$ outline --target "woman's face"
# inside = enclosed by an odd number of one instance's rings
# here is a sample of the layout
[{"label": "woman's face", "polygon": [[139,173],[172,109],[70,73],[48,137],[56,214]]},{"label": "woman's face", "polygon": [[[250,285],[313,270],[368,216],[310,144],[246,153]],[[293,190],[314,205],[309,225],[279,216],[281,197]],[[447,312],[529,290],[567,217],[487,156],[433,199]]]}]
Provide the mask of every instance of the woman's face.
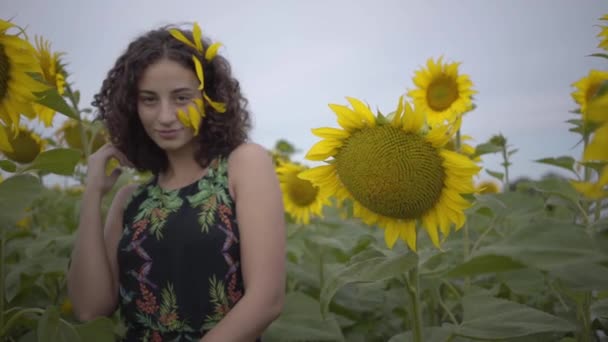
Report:
[{"label": "woman's face", "polygon": [[162,59],[146,68],[138,84],[138,94],[137,105],[139,118],[148,136],[162,149],[170,153],[193,147],[193,130],[182,125],[177,116],[177,109],[187,110],[187,106],[193,103],[194,98],[201,98],[201,93],[198,89],[199,82],[195,73],[176,62],[168,59]]}]

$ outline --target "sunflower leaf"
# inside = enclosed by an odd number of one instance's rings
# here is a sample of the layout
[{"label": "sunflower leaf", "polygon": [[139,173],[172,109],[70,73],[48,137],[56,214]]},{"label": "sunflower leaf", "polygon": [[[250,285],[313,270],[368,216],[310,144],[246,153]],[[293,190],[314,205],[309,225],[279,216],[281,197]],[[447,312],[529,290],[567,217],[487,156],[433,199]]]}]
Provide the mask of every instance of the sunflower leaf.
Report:
[{"label": "sunflower leaf", "polygon": [[504,174],[500,172],[494,171],[493,171],[486,169],[486,172],[491,176],[501,181],[503,181],[504,177]]},{"label": "sunflower leaf", "polygon": [[475,156],[480,156],[485,154],[496,153],[502,151],[502,147],[492,143],[484,143],[477,145],[475,149]]},{"label": "sunflower leaf", "polygon": [[0,160],[0,169],[1,169],[8,172],[15,172],[17,168],[15,163],[11,162],[13,161],[5,160]]},{"label": "sunflower leaf", "polygon": [[67,103],[63,97],[59,95],[56,89],[53,88],[44,92],[35,94],[40,97],[36,102],[56,111],[69,117],[75,119],[79,119],[78,115],[74,111]]},{"label": "sunflower leaf", "polygon": [[535,162],[540,163],[551,165],[559,167],[575,172],[574,168],[575,160],[575,159],[569,156],[560,156],[562,157],[552,158],[546,158],[535,160]]},{"label": "sunflower leaf", "polygon": [[595,53],[587,56],[592,57],[597,57],[604,58],[608,59],[608,54],[602,53]]},{"label": "sunflower leaf", "polygon": [[370,258],[357,262],[353,263],[329,276],[321,290],[320,297],[321,311],[325,318],[329,311],[329,306],[333,298],[340,288],[348,284],[359,283],[366,283],[380,281],[390,279],[402,275],[417,264],[419,258],[413,253],[408,253],[389,257],[383,256]]},{"label": "sunflower leaf", "polygon": [[17,175],[9,178],[0,183],[0,209],[0,226],[4,227],[13,224],[23,216],[24,211],[31,203],[35,199],[39,196],[42,188],[40,182],[36,177],[26,174],[21,175]]},{"label": "sunflower leaf", "polygon": [[58,148],[59,149],[54,149],[43,152],[37,156],[35,160],[29,165],[28,165],[24,171],[35,170],[40,170],[45,172],[68,176],[73,174],[75,166],[76,166],[80,159],[81,155],[80,151],[76,149]]},{"label": "sunflower leaf", "polygon": [[463,323],[458,326],[455,332],[458,336],[484,340],[509,339],[547,332],[568,332],[575,331],[577,327],[568,321],[522,304],[490,296],[486,294],[466,295],[462,300],[464,315]]}]

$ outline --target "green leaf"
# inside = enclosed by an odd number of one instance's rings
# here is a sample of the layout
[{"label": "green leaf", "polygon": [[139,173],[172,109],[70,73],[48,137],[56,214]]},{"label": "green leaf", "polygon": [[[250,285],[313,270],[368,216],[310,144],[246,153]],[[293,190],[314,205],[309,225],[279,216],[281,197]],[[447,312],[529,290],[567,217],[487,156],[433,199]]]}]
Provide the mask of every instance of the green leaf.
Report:
[{"label": "green leaf", "polygon": [[598,301],[592,304],[591,307],[592,320],[596,318],[597,317],[605,319],[608,319],[608,298],[606,298]]},{"label": "green leaf", "polygon": [[602,53],[594,53],[590,55],[587,55],[593,57],[598,57],[608,59],[608,54]]},{"label": "green leaf", "polygon": [[351,264],[328,277],[326,282],[320,293],[321,311],[325,317],[327,314],[330,302],[339,289],[348,284],[379,281],[393,278],[397,276],[402,275],[417,264],[418,260],[417,256],[413,252],[408,254],[385,257],[386,256],[370,258]]},{"label": "green leaf", "polygon": [[470,260],[458,265],[448,272],[448,276],[453,277],[461,277],[487,273],[504,272],[524,268],[525,265],[509,257],[496,255],[482,255],[473,258]]},{"label": "green leaf", "polygon": [[559,167],[575,172],[574,168],[575,160],[575,159],[569,156],[560,156],[562,157],[554,158],[546,158],[535,160],[535,162],[540,163],[551,165]]},{"label": "green leaf", "polygon": [[502,182],[504,178],[504,174],[499,172],[493,171],[486,169],[485,171],[491,176],[497,179]]},{"label": "green leaf", "polygon": [[40,97],[37,102],[43,105],[67,116],[75,119],[79,119],[78,115],[74,111],[67,103],[63,97],[59,95],[56,89],[52,88],[44,92],[35,94]]},{"label": "green leaf", "polygon": [[61,148],[49,150],[39,154],[36,158],[24,171],[33,170],[40,170],[49,173],[68,176],[73,174],[75,167],[78,163],[81,157],[81,152],[75,149]]},{"label": "green leaf", "polygon": [[115,326],[113,322],[109,318],[105,317],[100,317],[83,324],[77,325],[75,327],[83,342],[112,342],[116,340],[116,337],[114,333]]},{"label": "green leaf", "polygon": [[501,152],[502,151],[502,147],[496,145],[488,142],[489,143],[483,143],[476,146],[475,155],[476,156],[480,156],[486,154]]},{"label": "green leaf", "polygon": [[40,342],[58,342],[62,341],[62,337],[60,331],[60,314],[58,309],[54,306],[50,306],[38,320],[37,332],[38,340]]},{"label": "green leaf", "polygon": [[5,227],[13,224],[22,218],[25,210],[31,203],[35,199],[40,195],[42,188],[39,179],[31,175],[24,174],[13,176],[3,181],[0,185],[0,227]]},{"label": "green leaf", "polygon": [[297,292],[287,293],[282,313],[279,318],[272,323],[264,334],[263,340],[271,342],[274,341],[345,341],[338,323],[334,318],[324,320],[320,313],[320,304],[317,300],[302,293]]},{"label": "green leaf", "polygon": [[542,311],[517,303],[481,294],[483,295],[468,295],[462,298],[462,302],[464,314],[463,321],[456,329],[456,334],[460,336],[477,339],[503,339],[520,337],[547,332],[568,332],[575,331],[576,327],[568,321],[551,315]]},{"label": "green leaf", "polygon": [[519,151],[519,149],[512,149],[514,150],[510,150],[507,154],[509,156],[511,156]]},{"label": "green leaf", "polygon": [[[451,325],[446,324],[445,326],[439,327],[427,327],[423,328],[423,341],[427,341],[442,342],[450,341],[454,342],[459,341],[463,341],[458,338],[453,338],[452,333],[453,329]],[[414,342],[413,335],[411,331],[401,333],[390,338],[388,342]]]},{"label": "green leaf", "polygon": [[0,160],[0,169],[1,169],[8,172],[15,172],[17,168],[16,164],[9,160]]}]

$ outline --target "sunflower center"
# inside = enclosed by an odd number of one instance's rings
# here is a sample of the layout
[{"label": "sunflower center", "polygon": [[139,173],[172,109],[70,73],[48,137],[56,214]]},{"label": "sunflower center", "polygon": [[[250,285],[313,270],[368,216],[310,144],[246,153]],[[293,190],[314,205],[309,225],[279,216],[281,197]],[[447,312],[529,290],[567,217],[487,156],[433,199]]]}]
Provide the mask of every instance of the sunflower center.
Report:
[{"label": "sunflower center", "polygon": [[313,186],[312,183],[307,180],[303,180],[299,178],[295,175],[289,177],[287,193],[291,200],[297,205],[301,207],[306,207],[313,203],[317,197],[318,189]]},{"label": "sunflower center", "polygon": [[30,132],[20,130],[16,138],[10,138],[10,143],[13,147],[14,151],[12,152],[3,152],[7,158],[19,163],[23,163],[23,164],[32,162],[41,152],[41,144],[32,137]]},{"label": "sunflower center", "polygon": [[436,149],[421,136],[403,131],[389,125],[385,125],[354,132],[336,155],[336,165],[338,176],[351,195],[366,208],[378,214],[397,219],[413,219],[421,217],[439,201],[444,185],[445,175],[441,158]]},{"label": "sunflower center", "polygon": [[435,111],[443,111],[449,108],[458,98],[458,84],[453,78],[446,76],[441,76],[432,81],[427,90],[428,105]]},{"label": "sunflower center", "polygon": [[4,99],[8,91],[9,76],[9,72],[10,66],[8,57],[4,50],[4,46],[0,44],[0,100]]}]

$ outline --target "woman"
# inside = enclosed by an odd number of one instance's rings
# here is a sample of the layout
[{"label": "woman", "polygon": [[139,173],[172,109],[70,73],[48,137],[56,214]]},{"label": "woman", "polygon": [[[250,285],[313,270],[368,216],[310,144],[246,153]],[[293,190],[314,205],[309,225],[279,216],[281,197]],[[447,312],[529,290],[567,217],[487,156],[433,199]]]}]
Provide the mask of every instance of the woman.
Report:
[{"label": "woman", "polygon": [[[77,236],[68,275],[68,288],[75,312],[82,321],[112,315],[118,308],[127,328],[125,341],[255,341],[281,312],[284,295],[285,261],[285,227],[280,189],[269,153],[259,145],[247,142],[249,115],[239,84],[232,76],[229,63],[216,53],[218,45],[202,40],[196,23],[191,31],[165,27],[148,33],[134,40],[109,72],[94,103],[111,136],[111,142],[90,156]],[[115,184],[121,170],[106,175],[105,166],[113,157],[126,166],[153,173],[152,180],[142,185],[132,184],[118,189],[103,225],[100,206],[103,197]]]}]

